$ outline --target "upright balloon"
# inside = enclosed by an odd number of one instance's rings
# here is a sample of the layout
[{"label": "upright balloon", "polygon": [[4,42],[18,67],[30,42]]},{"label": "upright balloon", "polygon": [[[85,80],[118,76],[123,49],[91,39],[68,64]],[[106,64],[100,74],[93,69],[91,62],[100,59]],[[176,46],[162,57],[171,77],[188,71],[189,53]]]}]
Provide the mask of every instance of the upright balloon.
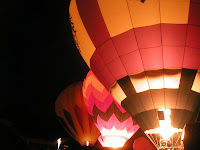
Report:
[{"label": "upright balloon", "polygon": [[154,142],[158,149],[169,140],[174,148],[175,143],[169,137],[175,133],[181,133],[185,123],[194,119],[200,106],[200,75],[199,71],[200,59],[200,0],[105,0],[72,0],[70,6],[70,14],[74,38],[78,48],[85,61],[100,81],[117,101],[121,105],[130,113],[147,135],[161,133],[161,138],[158,143]]},{"label": "upright balloon", "polygon": [[134,121],[130,115],[119,105],[105,88],[98,80],[91,70],[89,71],[84,81],[83,86],[83,93],[84,99],[88,112],[95,123],[95,124],[101,133],[101,135],[98,139],[99,141],[103,147],[123,147],[126,141],[132,137],[137,131],[139,127]]},{"label": "upright balloon", "polygon": [[58,97],[55,104],[55,110],[60,122],[68,133],[77,141],[83,146],[85,146],[94,145],[97,140],[97,139],[100,134],[94,123],[91,119],[87,111],[86,107],[84,103],[82,92],[82,82],[78,82],[80,83],[75,83],[69,86],[63,91],[61,93]]}]

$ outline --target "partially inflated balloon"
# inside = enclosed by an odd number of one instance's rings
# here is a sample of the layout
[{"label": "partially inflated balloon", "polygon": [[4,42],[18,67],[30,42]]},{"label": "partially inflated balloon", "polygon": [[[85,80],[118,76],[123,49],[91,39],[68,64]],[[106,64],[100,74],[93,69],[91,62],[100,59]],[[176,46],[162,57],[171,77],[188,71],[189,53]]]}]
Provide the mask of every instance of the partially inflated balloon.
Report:
[{"label": "partially inflated balloon", "polygon": [[132,136],[139,128],[139,127],[134,121],[130,115],[118,104],[110,94],[98,80],[92,72],[91,70],[87,75],[84,81],[83,86],[83,93],[84,99],[88,112],[92,118],[95,123],[95,124],[101,133],[101,135],[98,139],[102,146],[107,147],[123,147],[123,146],[128,139],[132,137]]},{"label": "partially inflated balloon", "polygon": [[61,93],[58,97],[55,104],[55,110],[60,122],[68,133],[83,146],[92,145],[94,145],[97,139],[100,134],[98,130],[88,114],[86,107],[84,103],[82,92],[82,82],[78,82],[80,83],[75,83],[69,86],[63,91]]}]

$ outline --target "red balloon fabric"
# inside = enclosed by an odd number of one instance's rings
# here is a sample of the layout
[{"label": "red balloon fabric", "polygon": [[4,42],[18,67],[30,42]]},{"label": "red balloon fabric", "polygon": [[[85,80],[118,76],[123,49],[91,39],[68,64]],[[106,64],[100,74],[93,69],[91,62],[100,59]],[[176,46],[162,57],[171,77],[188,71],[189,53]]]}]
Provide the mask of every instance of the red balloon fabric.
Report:
[{"label": "red balloon fabric", "polygon": [[156,149],[147,138],[143,137],[140,137],[136,139],[135,140],[133,144],[133,149],[136,150],[156,150]]},{"label": "red balloon fabric", "polygon": [[200,0],[146,0],[141,2],[140,0],[71,0],[70,9],[70,15],[74,38],[80,53],[98,79],[114,98],[137,122],[144,131],[159,128],[158,109],[171,109],[171,125],[175,128],[183,128],[185,124],[193,118],[200,106],[200,50]]}]

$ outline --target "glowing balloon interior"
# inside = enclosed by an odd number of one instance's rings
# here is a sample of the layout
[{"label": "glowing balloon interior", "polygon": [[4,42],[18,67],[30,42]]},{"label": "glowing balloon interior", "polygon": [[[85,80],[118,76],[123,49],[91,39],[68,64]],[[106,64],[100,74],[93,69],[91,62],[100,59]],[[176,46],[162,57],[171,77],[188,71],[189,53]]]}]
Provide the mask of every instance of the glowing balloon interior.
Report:
[{"label": "glowing balloon interior", "polygon": [[91,70],[87,75],[84,81],[83,86],[83,94],[85,103],[88,111],[95,124],[101,133],[101,134],[98,139],[102,146],[105,147],[112,147],[116,148],[119,147],[123,147],[123,146],[128,139],[132,137],[132,136],[139,128],[139,127],[134,121],[130,115],[116,102],[110,94],[98,80],[92,72]]}]

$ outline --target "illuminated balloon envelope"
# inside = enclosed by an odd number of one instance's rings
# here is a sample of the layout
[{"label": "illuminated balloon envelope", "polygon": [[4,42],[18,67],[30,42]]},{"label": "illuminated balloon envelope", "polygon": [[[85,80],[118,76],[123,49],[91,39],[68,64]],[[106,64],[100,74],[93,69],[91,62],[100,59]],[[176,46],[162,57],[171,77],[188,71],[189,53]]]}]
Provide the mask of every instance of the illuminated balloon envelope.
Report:
[{"label": "illuminated balloon envelope", "polygon": [[55,103],[55,110],[60,122],[68,133],[77,141],[83,146],[85,146],[94,145],[97,139],[100,134],[98,130],[89,115],[85,106],[82,93],[82,82],[78,82],[80,83],[76,83],[69,86],[63,91],[61,93],[58,97]]},{"label": "illuminated balloon envelope", "polygon": [[101,132],[101,135],[98,139],[102,146],[105,147],[123,147],[123,146],[128,139],[132,137],[132,136],[139,128],[139,127],[134,121],[130,115],[118,104],[110,94],[98,80],[91,70],[87,75],[84,81],[83,86],[83,93],[84,99],[88,112],[92,118],[100,132]]},{"label": "illuminated balloon envelope", "polygon": [[[118,102],[121,105],[129,112],[157,147],[158,149],[167,141],[172,143],[170,147],[175,147],[176,141],[171,141],[169,136],[175,133],[180,134],[185,124],[189,121],[194,120],[200,105],[200,74],[199,70],[200,60],[200,0],[126,0],[72,0],[70,6],[70,14],[75,42],[79,50],[85,61],[100,81]],[[156,141],[151,135],[161,133],[161,139]]]}]

